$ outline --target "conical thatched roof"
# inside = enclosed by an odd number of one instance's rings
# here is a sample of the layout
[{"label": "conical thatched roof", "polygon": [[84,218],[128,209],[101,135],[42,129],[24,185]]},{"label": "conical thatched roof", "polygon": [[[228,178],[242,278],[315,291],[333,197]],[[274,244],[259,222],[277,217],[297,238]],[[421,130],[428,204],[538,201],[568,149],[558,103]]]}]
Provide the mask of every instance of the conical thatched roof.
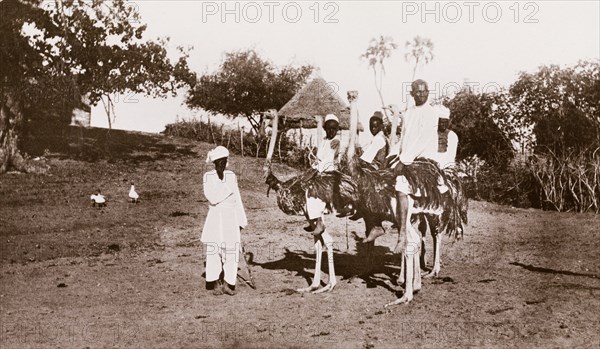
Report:
[{"label": "conical thatched roof", "polygon": [[349,129],[350,119],[350,112],[348,104],[339,96],[334,88],[336,85],[329,84],[321,77],[317,76],[311,80],[304,86],[280,109],[278,113],[282,121],[286,128],[298,128],[301,126],[304,128],[313,128],[317,127],[315,116],[319,115],[324,117],[328,114],[335,114],[340,121],[340,129]]}]

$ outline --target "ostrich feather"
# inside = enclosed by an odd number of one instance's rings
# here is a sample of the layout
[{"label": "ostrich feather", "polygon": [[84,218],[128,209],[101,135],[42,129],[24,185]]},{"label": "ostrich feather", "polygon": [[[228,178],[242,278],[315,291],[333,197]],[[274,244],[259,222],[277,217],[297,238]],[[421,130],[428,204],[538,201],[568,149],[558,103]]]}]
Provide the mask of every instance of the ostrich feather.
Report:
[{"label": "ostrich feather", "polygon": [[326,202],[329,209],[334,209],[337,211],[351,205],[356,207],[359,197],[356,186],[350,176],[344,174],[338,171],[318,173],[306,180],[304,175],[296,176],[282,183],[276,176],[271,173],[267,175],[266,183],[269,187],[277,192],[277,202],[280,209],[288,215],[305,215],[306,200],[306,196],[318,198]]},{"label": "ostrich feather", "polygon": [[468,224],[468,218],[467,214],[468,208],[468,200],[466,196],[465,191],[457,171],[451,168],[447,168],[442,171],[444,181],[449,189],[444,201],[444,211],[439,222],[438,229],[439,232],[444,232],[448,235],[456,239],[460,239],[463,237],[464,225]]}]

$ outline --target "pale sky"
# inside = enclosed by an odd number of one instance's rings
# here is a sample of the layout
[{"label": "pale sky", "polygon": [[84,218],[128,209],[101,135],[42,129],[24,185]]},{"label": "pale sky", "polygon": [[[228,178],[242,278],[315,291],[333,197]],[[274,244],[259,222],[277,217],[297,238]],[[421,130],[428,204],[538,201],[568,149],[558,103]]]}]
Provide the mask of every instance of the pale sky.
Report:
[{"label": "pale sky", "polygon": [[[189,61],[190,67],[199,74],[216,71],[225,51],[253,48],[276,65],[297,64],[311,64],[319,67],[323,78],[338,89],[339,95],[345,99],[347,90],[359,90],[359,111],[363,124],[381,105],[373,81],[373,71],[359,57],[368,47],[370,39],[382,35],[392,37],[399,47],[385,63],[387,72],[384,80],[383,91],[385,103],[404,106],[408,92],[403,86],[411,80],[413,63],[406,63],[404,43],[418,35],[431,39],[434,44],[434,60],[417,71],[417,77],[428,81],[433,94],[451,93],[466,80],[475,85],[489,90],[509,86],[517,77],[520,71],[535,71],[539,66],[549,64],[571,65],[582,59],[600,60],[600,1],[458,1],[454,2],[434,1],[305,1],[287,2],[273,1],[233,2],[144,0],[130,3],[139,9],[143,23],[148,23],[147,38],[170,37],[174,58],[176,45],[194,46]],[[184,100],[182,95],[176,98],[154,100],[138,96],[122,96],[116,104],[117,119],[114,128],[159,132],[177,117],[188,118],[195,114],[180,103]],[[100,105],[92,110],[92,125],[104,127],[108,124],[103,109]]]}]

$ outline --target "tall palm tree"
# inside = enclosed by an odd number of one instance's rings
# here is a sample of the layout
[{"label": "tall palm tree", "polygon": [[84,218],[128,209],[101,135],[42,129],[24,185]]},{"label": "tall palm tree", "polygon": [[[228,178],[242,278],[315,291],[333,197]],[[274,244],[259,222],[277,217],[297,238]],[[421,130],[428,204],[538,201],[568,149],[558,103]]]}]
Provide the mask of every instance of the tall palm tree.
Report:
[{"label": "tall palm tree", "polygon": [[416,75],[416,71],[420,64],[424,63],[426,64],[433,60],[434,57],[433,52],[434,44],[430,39],[417,36],[411,40],[413,41],[407,41],[405,44],[405,48],[409,51],[405,54],[405,58],[407,62],[414,60],[415,62],[413,69],[412,81],[414,81]]},{"label": "tall palm tree", "polygon": [[[360,56],[363,59],[368,61],[369,67],[373,70],[374,76],[374,82],[379,95],[382,107],[385,106],[382,90],[382,83],[385,72],[384,60],[390,57],[392,53],[398,46],[394,41],[392,37],[380,35],[379,38],[375,38],[371,39],[369,46],[364,54]],[[384,108],[384,112],[386,115],[386,119],[388,119],[386,110]]]}]

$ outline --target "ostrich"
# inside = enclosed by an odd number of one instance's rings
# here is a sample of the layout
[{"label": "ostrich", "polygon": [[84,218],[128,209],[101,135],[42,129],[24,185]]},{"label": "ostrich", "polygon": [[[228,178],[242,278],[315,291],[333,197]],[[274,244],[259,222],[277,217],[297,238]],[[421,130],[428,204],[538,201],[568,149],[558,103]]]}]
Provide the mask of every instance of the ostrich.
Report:
[{"label": "ostrich", "polygon": [[[394,185],[396,177],[391,169],[376,170],[362,165],[358,158],[354,157],[356,132],[358,117],[356,102],[358,95],[358,91],[348,91],[348,98],[351,110],[350,141],[347,154],[348,164],[345,170],[357,184],[359,199],[356,205],[357,213],[352,219],[364,218],[367,238],[371,233],[372,229],[376,227],[382,228],[381,223],[385,220],[398,223],[396,213],[396,198]],[[438,180],[441,173],[435,161],[419,158],[413,164],[405,166],[405,176],[415,189],[419,189],[423,195],[419,197],[409,196],[409,217],[421,214],[427,214],[437,220],[439,231],[460,225],[460,221],[456,221],[457,215],[453,212],[457,211],[456,205],[446,196],[440,194],[438,188]],[[400,236],[394,252],[403,254],[399,283],[405,282],[405,291],[402,297],[386,305],[387,306],[411,302],[413,296],[413,292],[421,288],[420,260],[417,252],[421,247],[421,239],[409,220],[407,224],[407,236]]]},{"label": "ostrich", "polygon": [[[353,206],[358,199],[356,187],[349,176],[338,171],[324,172],[310,180],[306,180],[303,175],[296,176],[284,182],[280,181],[271,171],[271,160],[276,142],[278,123],[278,116],[276,111],[272,109],[266,115],[272,119],[273,126],[265,167],[265,182],[268,186],[267,197],[271,189],[275,190],[277,194],[277,202],[280,209],[287,215],[304,215],[310,223],[307,211],[306,202],[307,197],[318,197],[326,203],[329,210],[333,209],[338,212],[346,211],[346,214],[338,215],[339,218],[352,213],[347,208]],[[316,256],[314,277],[310,286],[295,290],[299,292],[310,292],[315,294],[332,291],[336,284],[333,254],[333,240],[326,228],[321,234],[313,236]],[[322,250],[324,244],[327,250],[329,278],[327,285],[320,289]]]},{"label": "ostrich", "polygon": [[[419,229],[422,235],[421,264],[426,267],[425,254],[426,250],[425,239],[428,225],[433,241],[433,257],[434,261],[432,269],[422,277],[427,278],[438,277],[441,269],[441,255],[442,231],[443,227],[442,222],[446,222],[446,234],[458,238],[462,237],[463,231],[463,224],[468,224],[467,210],[468,212],[468,200],[465,193],[464,188],[456,170],[451,168],[442,169],[445,183],[449,187],[448,194],[452,197],[447,199],[454,203],[453,209],[447,210],[439,217],[434,215],[426,214],[419,215],[420,222]],[[448,215],[455,215],[452,218]],[[458,227],[453,225],[458,223]]]}]

